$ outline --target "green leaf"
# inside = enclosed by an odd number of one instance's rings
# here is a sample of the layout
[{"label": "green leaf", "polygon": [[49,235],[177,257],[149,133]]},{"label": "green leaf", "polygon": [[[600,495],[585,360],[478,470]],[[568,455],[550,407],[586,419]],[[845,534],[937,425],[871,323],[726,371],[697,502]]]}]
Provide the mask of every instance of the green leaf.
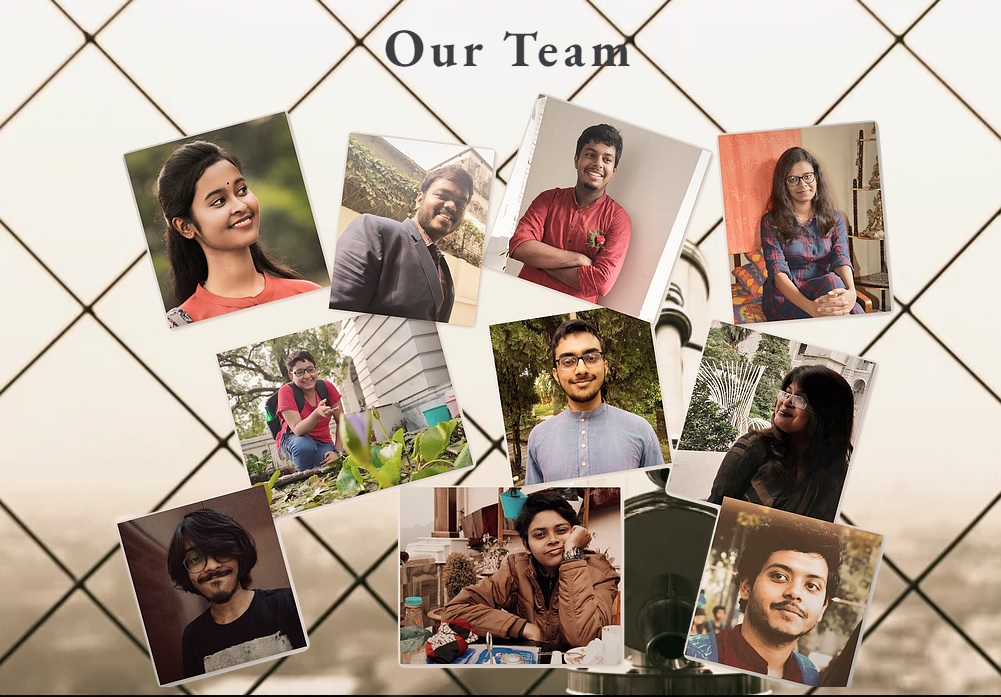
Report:
[{"label": "green leaf", "polygon": [[456,426],[456,422],[450,421],[448,422],[441,422],[434,427],[424,431],[420,440],[420,457],[423,462],[427,462],[438,458],[448,445],[452,432]]},{"label": "green leaf", "polygon": [[269,481],[256,483],[252,486],[262,486],[265,490],[269,506],[273,501],[273,488],[281,474],[280,470],[276,470],[272,475]]},{"label": "green leaf", "polygon": [[442,464],[437,464],[420,470],[411,476],[411,481],[416,481],[427,477],[445,473],[451,471],[451,469],[448,465]]},{"label": "green leaf", "polygon": [[468,448],[468,444],[464,444],[462,449],[455,460],[453,467],[455,469],[472,466],[474,463]]},{"label": "green leaf", "polygon": [[349,459],[346,464],[347,466],[343,467],[337,479],[336,484],[338,490],[345,496],[354,496],[361,490],[362,484],[360,473],[356,476],[357,467]]},{"label": "green leaf", "polygon": [[401,445],[403,447],[404,443],[405,432],[403,427],[401,427],[393,434],[392,441]]},{"label": "green leaf", "polygon": [[371,463],[371,454],[369,448],[369,441],[368,434],[371,433],[371,421],[370,416],[366,411],[366,434],[363,438],[355,429],[350,420],[345,416],[339,420],[339,425],[342,440],[350,456],[359,464],[367,465]]},{"label": "green leaf", "polygon": [[399,444],[393,443],[383,449],[382,454],[392,449],[392,454],[388,458],[384,458],[383,465],[376,478],[381,488],[393,487],[401,483],[401,464],[403,453],[403,447]]}]

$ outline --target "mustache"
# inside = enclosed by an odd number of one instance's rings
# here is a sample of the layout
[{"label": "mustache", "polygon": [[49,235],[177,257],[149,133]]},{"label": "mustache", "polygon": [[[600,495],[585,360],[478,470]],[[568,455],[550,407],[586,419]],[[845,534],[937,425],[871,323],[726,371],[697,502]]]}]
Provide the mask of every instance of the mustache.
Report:
[{"label": "mustache", "polygon": [[781,602],[779,603],[772,603],[771,608],[775,610],[784,610],[793,612],[801,617],[805,618],[805,613],[797,604],[790,602]]},{"label": "mustache", "polygon": [[209,573],[199,576],[198,581],[200,583],[205,583],[210,581],[230,574],[231,570],[227,568],[220,568]]}]

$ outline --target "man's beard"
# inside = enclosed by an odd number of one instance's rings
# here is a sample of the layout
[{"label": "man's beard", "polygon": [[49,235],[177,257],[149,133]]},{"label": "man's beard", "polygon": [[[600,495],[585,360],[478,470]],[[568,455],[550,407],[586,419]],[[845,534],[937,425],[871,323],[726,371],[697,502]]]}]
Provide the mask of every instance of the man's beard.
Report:
[{"label": "man's beard", "polygon": [[233,575],[233,571],[228,574],[223,574],[216,576],[210,577],[200,582],[199,589],[200,594],[209,602],[213,604],[223,604],[229,601],[239,587],[237,583],[233,583],[229,588],[223,588],[213,591],[201,585],[217,577],[222,578]]},{"label": "man's beard", "polygon": [[[564,389],[565,394],[570,402],[579,403],[587,403],[596,397],[600,392],[603,385],[603,378],[595,377],[592,381],[588,383],[585,391],[572,393]],[[568,384],[572,381],[567,380]]]},{"label": "man's beard", "polygon": [[758,606],[749,604],[746,622],[753,625],[760,636],[766,641],[773,644],[780,645],[789,644],[794,642],[814,629],[816,622],[808,628],[800,633],[789,633],[776,628],[770,625],[768,621],[768,614],[764,611],[759,611]]},{"label": "man's beard", "polygon": [[429,213],[421,212],[417,218],[417,222],[420,228],[432,241],[436,243],[452,232],[455,219],[453,214],[452,222],[445,228],[438,226],[433,222],[440,211],[436,210]]}]

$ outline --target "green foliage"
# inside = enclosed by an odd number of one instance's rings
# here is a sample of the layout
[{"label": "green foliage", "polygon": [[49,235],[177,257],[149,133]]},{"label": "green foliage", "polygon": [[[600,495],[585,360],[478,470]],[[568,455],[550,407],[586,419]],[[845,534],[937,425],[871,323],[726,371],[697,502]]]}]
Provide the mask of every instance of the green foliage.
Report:
[{"label": "green foliage", "polygon": [[300,348],[309,351],[316,359],[319,376],[337,384],[344,383],[346,372],[346,359],[332,348],[339,333],[339,324],[329,324],[223,352],[217,356],[234,419],[240,440],[269,434],[265,419],[263,402],[280,387],[290,381],[285,366],[285,359]]},{"label": "green foliage", "polygon": [[411,215],[414,209],[415,200],[420,188],[420,182],[411,178],[380,158],[353,137],[349,141],[341,205],[353,211],[402,220]]},{"label": "green foliage", "polygon": [[728,415],[714,402],[708,399],[704,387],[701,389],[697,381],[686,417],[683,431],[677,447],[682,450],[726,452],[740,435],[728,420]]},{"label": "green foliage", "polygon": [[751,416],[770,420],[776,403],[776,394],[785,376],[791,368],[791,358],[789,354],[789,340],[763,333],[752,361],[754,365],[765,366],[765,370],[759,383],[754,398],[750,412]]},{"label": "green foliage", "polygon": [[[551,402],[552,413],[558,413],[566,407],[566,397],[552,376],[553,361],[551,338],[559,326],[572,315],[565,314],[490,326],[490,333],[505,425],[510,435],[508,440],[513,473],[516,481],[524,478],[520,443],[526,439],[533,406],[541,402]],[[650,324],[611,310],[598,309],[578,312],[574,314],[592,323],[602,338],[604,352],[609,365],[604,391],[605,400],[612,405],[650,419],[668,452],[666,427],[661,427],[663,410]]]},{"label": "green foliage", "polygon": [[711,328],[707,336],[702,358],[703,361],[710,360],[722,365],[744,360],[742,356],[736,349],[736,343],[731,341],[734,337],[731,331],[724,331],[723,327],[729,327],[733,329],[743,329],[725,325],[716,325]]},{"label": "green foliage", "polygon": [[243,174],[260,204],[261,232],[259,242],[271,255],[286,262],[310,280],[322,285],[329,284],[329,278],[287,119],[283,113],[126,154],[125,158],[145,236],[166,309],[174,305],[170,292],[163,241],[166,224],[157,201],[156,179],[162,166],[170,154],[180,145],[198,139],[211,141],[233,153],[243,164]]},{"label": "green foliage", "polygon": [[252,485],[253,486],[262,486],[265,490],[269,506],[273,500],[273,489],[281,474],[280,470],[275,470],[270,479],[266,482],[259,482]]},{"label": "green foliage", "polygon": [[249,474],[253,476],[265,474],[274,469],[271,453],[270,449],[265,449],[261,455],[246,454],[246,466]]},{"label": "green foliage", "polygon": [[443,251],[462,259],[475,266],[481,266],[485,234],[483,229],[467,216],[456,231],[439,241],[436,245]]},{"label": "green foliage", "polygon": [[349,498],[473,465],[463,428],[458,420],[441,422],[434,427],[424,428],[414,433],[408,446],[408,436],[401,428],[385,443],[373,442],[372,412],[368,412],[365,430],[359,434],[348,418],[340,419],[340,435],[346,449],[346,455],[332,467],[327,468],[305,480],[291,484],[276,491],[272,508],[273,515],[278,516]]},{"label": "green foliage", "polygon": [[536,417],[552,416],[554,412],[554,405],[552,401],[548,401],[540,404],[535,407],[535,413]]}]

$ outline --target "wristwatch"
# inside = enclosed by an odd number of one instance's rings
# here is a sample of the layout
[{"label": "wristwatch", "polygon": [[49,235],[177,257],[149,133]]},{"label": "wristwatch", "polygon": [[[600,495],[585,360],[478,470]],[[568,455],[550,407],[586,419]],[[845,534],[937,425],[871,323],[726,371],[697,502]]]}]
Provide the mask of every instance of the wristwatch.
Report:
[{"label": "wristwatch", "polygon": [[581,548],[574,546],[564,551],[563,557],[563,561],[583,560],[585,557],[583,550]]}]

